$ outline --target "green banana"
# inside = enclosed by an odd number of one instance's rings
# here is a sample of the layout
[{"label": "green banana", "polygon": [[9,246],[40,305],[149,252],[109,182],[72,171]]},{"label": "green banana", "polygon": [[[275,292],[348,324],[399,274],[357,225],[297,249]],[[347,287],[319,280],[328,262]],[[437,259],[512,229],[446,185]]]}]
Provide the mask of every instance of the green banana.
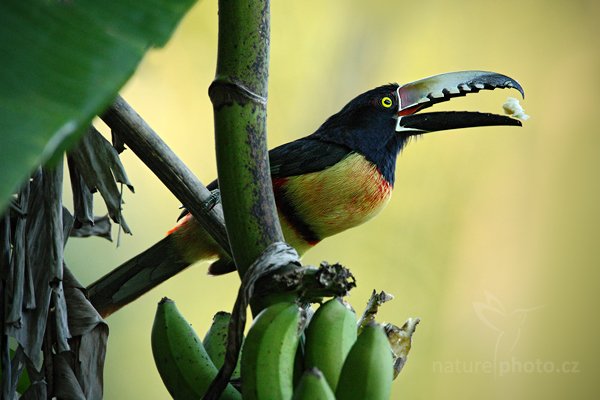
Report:
[{"label": "green banana", "polygon": [[350,351],[344,364],[342,370],[336,391],[336,398],[347,400],[362,400],[366,399],[373,400],[388,400],[390,396],[393,371],[392,352],[386,335],[381,325],[372,323],[363,328],[354,345]]},{"label": "green banana", "polygon": [[357,322],[355,313],[343,303],[342,298],[334,298],[321,306],[314,315],[306,330],[305,368],[317,367],[322,372],[331,388],[335,391],[344,361],[357,338]]},{"label": "green banana", "polygon": [[[196,399],[201,398],[218,372],[192,327],[179,312],[174,302],[166,297],[159,302],[152,329],[151,340],[153,354],[156,366],[163,381],[171,396],[175,399]],[[229,384],[220,398],[225,399],[241,399],[241,394]]]},{"label": "green banana", "polygon": [[219,368],[223,365],[225,356],[228,332],[228,327],[231,316],[231,314],[223,311],[220,311],[214,315],[212,324],[205,336],[202,342],[209,356],[216,367]]},{"label": "green banana", "polygon": [[242,392],[244,400],[267,400],[291,399],[293,392],[293,383],[294,361],[303,323],[302,313],[296,303],[276,303],[263,310],[255,319],[247,335],[242,353],[241,370],[243,383]]},{"label": "green banana", "polygon": [[292,400],[335,400],[335,394],[329,386],[324,376],[318,368],[312,368],[305,371],[298,385],[295,390]]},{"label": "green banana", "polygon": [[294,361],[293,384],[294,388],[298,385],[305,371],[304,361],[305,349],[305,332],[300,335]]},{"label": "green banana", "polygon": [[[229,327],[229,322],[231,318],[231,313],[220,311],[214,315],[212,325],[205,335],[203,340],[203,344],[208,354],[216,368],[220,369],[224,363],[227,344],[228,331]],[[240,361],[239,359],[231,378],[236,379],[240,377]]]}]

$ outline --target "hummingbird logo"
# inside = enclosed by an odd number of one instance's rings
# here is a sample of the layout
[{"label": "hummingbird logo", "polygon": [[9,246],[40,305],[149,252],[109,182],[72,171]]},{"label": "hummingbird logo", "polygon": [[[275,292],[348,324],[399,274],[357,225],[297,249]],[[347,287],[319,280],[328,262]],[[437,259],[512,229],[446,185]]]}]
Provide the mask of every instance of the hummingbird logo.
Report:
[{"label": "hummingbird logo", "polygon": [[480,321],[494,331],[497,335],[494,352],[494,364],[496,364],[499,355],[508,354],[512,353],[516,347],[520,339],[523,327],[529,314],[544,307],[540,306],[525,308],[519,308],[509,311],[497,297],[486,291],[485,294],[485,302],[473,302],[473,307],[476,314]]}]

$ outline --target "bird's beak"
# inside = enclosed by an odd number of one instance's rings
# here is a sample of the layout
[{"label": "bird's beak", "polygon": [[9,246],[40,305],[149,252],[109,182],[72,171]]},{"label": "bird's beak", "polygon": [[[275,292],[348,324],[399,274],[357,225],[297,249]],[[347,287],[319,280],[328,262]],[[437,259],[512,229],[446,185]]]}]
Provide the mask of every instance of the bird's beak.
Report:
[{"label": "bird's beak", "polygon": [[478,71],[463,71],[437,75],[400,86],[397,90],[399,107],[397,119],[396,131],[411,136],[429,132],[470,127],[506,125],[515,126],[521,126],[521,121],[507,116],[488,113],[472,112],[442,112],[416,113],[437,103],[447,101],[454,97],[463,96],[469,93],[476,93],[482,90],[491,90],[499,88],[513,88],[519,91],[524,99],[524,90],[517,81],[507,76],[492,72]]}]

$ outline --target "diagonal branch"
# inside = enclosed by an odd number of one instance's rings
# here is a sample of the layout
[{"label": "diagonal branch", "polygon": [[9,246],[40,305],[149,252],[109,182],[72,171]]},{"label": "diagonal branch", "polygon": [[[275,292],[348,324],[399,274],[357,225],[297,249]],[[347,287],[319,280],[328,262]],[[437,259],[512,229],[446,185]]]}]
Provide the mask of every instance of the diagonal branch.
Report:
[{"label": "diagonal branch", "polygon": [[[121,140],[146,164],[165,185],[183,204],[203,227],[226,252],[230,253],[228,241],[220,205],[214,206],[214,197],[211,193],[148,125],[121,97],[117,97],[114,103],[101,117]],[[172,277],[188,265],[164,260],[168,268],[161,268],[159,273],[147,269],[144,262],[128,262],[111,271],[87,287],[88,297],[102,316],[107,316],[134,300],[160,283]],[[157,244],[165,243],[170,239],[167,237]],[[117,292],[121,292],[116,301],[114,296]]]},{"label": "diagonal branch", "polygon": [[101,117],[102,119],[149,168],[177,198],[222,248],[230,253],[228,240],[221,208],[212,206],[211,193],[156,133],[135,111],[122,97],[118,96],[115,101]]}]

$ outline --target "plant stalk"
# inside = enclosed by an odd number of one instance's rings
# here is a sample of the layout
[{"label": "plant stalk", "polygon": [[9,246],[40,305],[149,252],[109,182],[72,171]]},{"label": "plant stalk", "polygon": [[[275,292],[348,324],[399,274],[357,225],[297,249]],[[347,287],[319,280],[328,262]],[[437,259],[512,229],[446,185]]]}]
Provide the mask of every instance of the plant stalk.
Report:
[{"label": "plant stalk", "polygon": [[270,23],[268,0],[251,0],[243,1],[219,0],[219,23],[218,52],[216,76],[208,91],[214,108],[215,135],[219,182],[226,224],[233,257],[242,278],[251,265],[272,242],[283,241],[272,190],[266,139],[266,119]]}]

